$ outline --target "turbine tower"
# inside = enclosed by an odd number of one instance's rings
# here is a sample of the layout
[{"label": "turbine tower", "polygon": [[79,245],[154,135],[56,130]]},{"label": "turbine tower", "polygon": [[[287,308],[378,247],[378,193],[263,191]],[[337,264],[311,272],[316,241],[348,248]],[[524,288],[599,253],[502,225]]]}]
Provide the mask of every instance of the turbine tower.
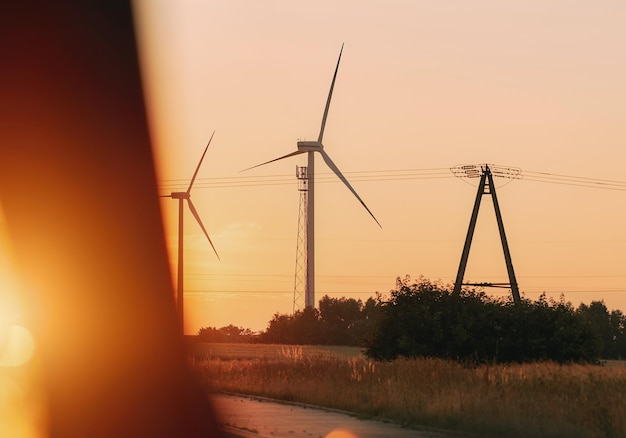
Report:
[{"label": "turbine tower", "polygon": [[326,152],[322,142],[333,91],[343,49],[343,43],[342,45],[339,56],[332,80],[323,115],[320,129],[317,141],[297,141],[297,150],[288,154],[246,169],[247,170],[300,154],[308,153],[307,170],[307,182],[308,182],[306,210],[306,245],[307,249],[306,262],[306,268],[305,303],[305,307],[315,307],[315,299],[314,234],[314,164],[315,152],[319,152],[327,166],[331,169],[352,193],[375,221],[382,228],[378,221]]},{"label": "turbine tower", "polygon": [[183,242],[184,238],[183,231],[184,221],[183,208],[184,201],[187,201],[189,209],[204,233],[219,260],[219,256],[201,220],[199,215],[190,198],[190,192],[214,134],[214,131],[206,146],[204,151],[196,168],[187,190],[183,192],[173,192],[169,195],[165,195],[161,197],[170,197],[179,201],[178,234],[178,258],[177,281],[176,297],[177,301],[177,307],[181,329],[181,333],[184,333],[184,298],[183,261]]}]

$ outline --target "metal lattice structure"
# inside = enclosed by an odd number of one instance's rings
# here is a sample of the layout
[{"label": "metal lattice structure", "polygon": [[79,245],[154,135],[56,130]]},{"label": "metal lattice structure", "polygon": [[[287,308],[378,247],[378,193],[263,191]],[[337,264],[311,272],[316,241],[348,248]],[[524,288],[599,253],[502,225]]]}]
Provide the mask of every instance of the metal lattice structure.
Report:
[{"label": "metal lattice structure", "polygon": [[[519,303],[521,300],[518,286],[514,271],[499,205],[496,193],[496,189],[493,178],[494,175],[512,179],[516,179],[521,178],[521,170],[486,164],[472,165],[457,166],[451,169],[454,174],[459,177],[476,178],[480,177],[480,181],[472,214],[454,287],[453,294],[460,294],[462,285],[473,286],[496,287],[510,288],[515,304]],[[466,269],[472,240],[475,228],[482,197],[485,193],[491,195],[493,203],[497,221],[509,279],[509,283],[463,283],[464,274]]]},{"label": "metal lattice structure", "polygon": [[[378,225],[382,228],[378,221],[334,162],[324,148],[323,137],[332,96],[343,50],[342,45],[334,72],[323,115],[319,133],[317,140],[297,140],[297,150],[277,158],[246,169],[247,170],[301,154],[307,154],[306,178],[300,178],[302,184],[306,183],[306,202],[303,207],[302,195],[300,204],[299,237],[305,234],[306,250],[302,251],[303,246],[298,247],[298,255],[306,262],[297,261],[297,267],[304,264],[306,266],[305,271],[306,283],[304,295],[305,307],[315,308],[315,180],[314,175],[315,155],[319,154],[328,168],[337,176],[371,216]],[[303,227],[303,216],[307,216]],[[306,234],[302,230],[306,229]]]},{"label": "metal lattice structure", "polygon": [[298,188],[300,195],[298,222],[296,256],[293,303],[293,313],[304,308],[307,294],[308,294],[307,269],[308,242],[307,235],[308,201],[308,184],[307,167],[296,166],[296,175],[298,179]]},{"label": "metal lattice structure", "polygon": [[[300,199],[300,219],[298,227],[298,239],[305,233],[299,230],[306,229],[306,251],[301,251],[302,246],[298,246],[298,253],[302,258],[306,253],[306,262],[296,262],[297,266],[306,265],[306,278],[304,296],[304,307],[315,307],[315,155],[319,154],[327,167],[335,174],[361,204],[378,225],[382,227],[374,215],[363,201],[326,151],[323,143],[325,127],[331,100],[343,51],[342,43],[337,63],[326,101],[322,122],[317,140],[298,140],[297,149],[281,157],[250,167],[246,170],[261,166],[301,154],[307,154],[306,178],[297,177],[302,181],[306,181],[306,207],[303,207],[302,195]],[[304,211],[306,214],[305,226],[302,227]]]}]

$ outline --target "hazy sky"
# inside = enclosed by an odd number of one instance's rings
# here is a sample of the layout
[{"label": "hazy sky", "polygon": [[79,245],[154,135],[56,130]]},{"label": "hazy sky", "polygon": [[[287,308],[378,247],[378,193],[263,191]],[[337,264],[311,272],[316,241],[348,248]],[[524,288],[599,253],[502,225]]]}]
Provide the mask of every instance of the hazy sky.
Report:
[{"label": "hazy sky", "polygon": [[[316,302],[324,295],[365,299],[379,292],[386,293],[394,287],[396,277],[408,274],[451,283],[455,279],[478,183],[453,177],[450,166],[487,163],[522,169],[523,180],[496,179],[500,204],[521,294],[534,300],[543,291],[577,304],[603,299],[609,308],[626,311],[626,184],[600,186],[596,180],[626,181],[624,166],[626,155],[626,4],[618,1],[471,1],[242,1],[142,0],[136,2],[142,41],[142,59],[162,195],[185,189],[212,131],[216,131],[191,196],[221,257],[219,262],[190,213],[185,216],[186,333],[196,333],[199,327],[233,324],[255,330],[264,330],[275,312],[292,312],[299,196],[294,167],[305,164],[305,154],[242,173],[243,169],[295,151],[298,139],[316,140],[330,83],[341,45],[345,44],[324,136],[324,147],[383,226],[381,230],[348,190],[317,157],[316,176],[327,183],[316,184]],[[465,281],[508,282],[491,200],[483,199]],[[177,201],[163,197],[164,220],[175,275],[177,236]],[[577,185],[585,180],[544,182],[554,174],[590,178],[596,188]],[[488,293],[503,294],[509,290],[487,289]]]}]

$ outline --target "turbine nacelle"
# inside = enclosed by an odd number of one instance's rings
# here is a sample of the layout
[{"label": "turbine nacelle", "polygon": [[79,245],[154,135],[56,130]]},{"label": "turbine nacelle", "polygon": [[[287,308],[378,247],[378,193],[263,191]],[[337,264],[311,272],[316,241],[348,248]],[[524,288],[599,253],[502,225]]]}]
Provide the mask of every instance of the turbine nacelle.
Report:
[{"label": "turbine nacelle", "polygon": [[[182,217],[183,200],[187,200],[188,207],[202,230],[214,251],[219,261],[219,256],[206,230],[194,205],[190,198],[190,193],[197,176],[200,167],[204,159],[215,132],[214,131],[209,140],[200,159],[186,191],[182,192],[173,192],[168,196],[174,199],[178,199],[180,208],[181,216]],[[178,292],[182,298],[182,253],[179,253],[179,277]],[[183,241],[182,229],[183,225],[182,220],[179,219],[179,248],[182,248],[182,239]],[[182,301],[178,304],[182,309]],[[181,315],[181,322],[182,320],[182,313]],[[166,194],[164,197],[168,197]]]},{"label": "turbine nacelle", "polygon": [[304,152],[315,151],[320,151],[324,148],[323,147],[322,143],[318,141],[298,141],[297,144],[298,151]]},{"label": "turbine nacelle", "polygon": [[[322,158],[326,164],[353,194],[379,226],[382,228],[380,224],[373,214],[332,160],[325,150],[322,142],[326,122],[339,66],[343,49],[342,45],[330,88],[325,107],[318,139],[313,141],[297,141],[297,150],[285,155],[249,168],[244,170],[249,170],[258,167],[277,161],[290,157],[310,152],[319,152]],[[309,185],[309,190],[312,191],[313,184],[312,179],[313,175],[310,172],[309,176],[311,179]],[[313,198],[310,199],[312,204]]]},{"label": "turbine nacelle", "polygon": [[291,157],[307,153],[309,160],[306,176],[298,172],[298,178],[301,179],[307,178],[306,219],[306,238],[305,242],[306,246],[305,301],[305,307],[315,307],[315,274],[314,263],[315,259],[314,246],[315,241],[314,234],[314,186],[313,153],[317,152],[331,171],[336,175],[357,199],[379,226],[381,225],[324,149],[323,142],[323,137],[331,100],[339,66],[343,49],[343,44],[342,46],[332,80],[325,107],[317,140],[313,141],[297,141],[297,150],[277,158],[246,169],[247,170]]}]

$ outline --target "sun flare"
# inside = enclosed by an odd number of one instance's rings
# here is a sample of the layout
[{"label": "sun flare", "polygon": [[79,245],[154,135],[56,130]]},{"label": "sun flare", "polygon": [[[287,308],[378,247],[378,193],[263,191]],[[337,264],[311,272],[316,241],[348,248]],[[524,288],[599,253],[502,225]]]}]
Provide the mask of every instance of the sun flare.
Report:
[{"label": "sun flare", "polygon": [[33,354],[34,348],[34,343],[32,335],[27,329],[22,326],[14,324],[10,326],[0,328],[0,366],[19,366],[28,362]]},{"label": "sun flare", "polygon": [[347,430],[341,429],[336,429],[332,431],[327,435],[326,434],[326,438],[358,438],[357,435],[356,435],[351,432]]}]

